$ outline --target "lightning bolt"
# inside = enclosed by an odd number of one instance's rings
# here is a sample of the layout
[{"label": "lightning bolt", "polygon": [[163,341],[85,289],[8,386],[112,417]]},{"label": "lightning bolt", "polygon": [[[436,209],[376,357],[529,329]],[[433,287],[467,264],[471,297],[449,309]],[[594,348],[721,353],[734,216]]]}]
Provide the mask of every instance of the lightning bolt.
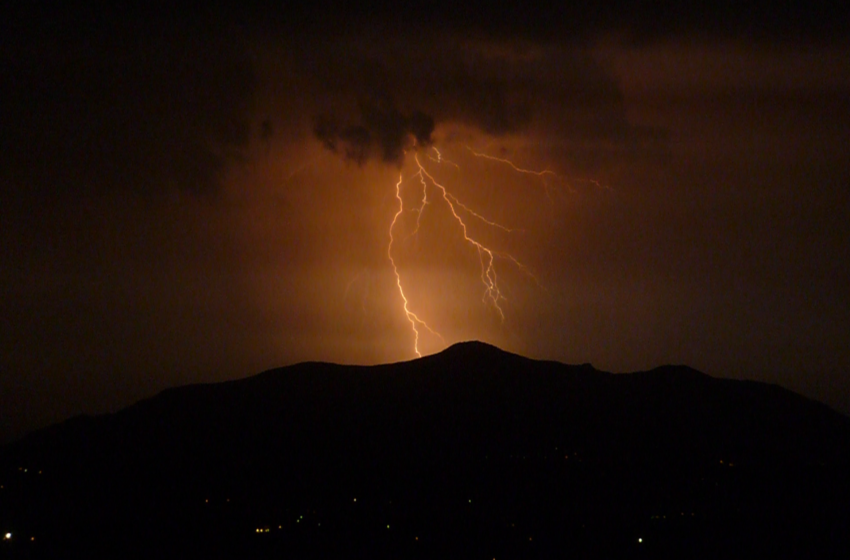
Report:
[{"label": "lightning bolt", "polygon": [[533,175],[541,177],[550,176],[556,177],[558,175],[551,170],[545,169],[541,171],[537,171],[521,168],[508,159],[496,157],[491,155],[477,152],[470,147],[466,146],[469,151],[475,156],[481,158],[503,163],[508,165],[515,171],[519,173]]},{"label": "lightning bolt", "polygon": [[540,177],[547,197],[551,201],[550,185],[546,178],[558,179],[563,182],[567,182],[567,188],[570,193],[576,193],[575,189],[568,183],[574,182],[588,184],[602,190],[613,191],[611,187],[603,184],[594,179],[569,179],[548,169],[540,170],[535,170],[523,168],[518,166],[509,159],[497,157],[492,155],[475,151],[467,144],[466,149],[475,157],[505,164],[512,168],[517,173],[530,175]]},{"label": "lightning bolt", "polygon": [[[483,286],[482,302],[495,310],[501,322],[505,322],[505,313],[500,302],[507,301],[500,288],[496,264],[498,258],[507,261],[537,281],[528,268],[512,255],[494,250],[471,235],[464,216],[468,216],[489,226],[509,233],[517,231],[485,217],[462,202],[431,174],[426,168],[418,154],[413,155],[417,170],[410,178],[418,178],[422,189],[422,197],[418,208],[411,210],[416,213],[416,224],[411,236],[418,234],[424,210],[431,202],[428,195],[430,189],[437,189],[438,199],[445,203],[454,220],[459,226],[464,241],[475,249],[480,268],[480,279]],[[394,233],[400,217],[405,211],[401,190],[404,182],[404,176],[401,172],[395,186],[395,195],[399,205],[389,227],[389,241],[387,252],[394,274],[404,313],[411,327],[414,337],[414,351],[418,357],[422,355],[419,347],[421,327],[439,338],[445,344],[443,337],[412,310],[410,301],[405,293],[400,271],[393,254],[395,239]],[[446,162],[457,167],[455,163],[444,160],[437,148],[432,148],[437,157],[429,156],[431,160],[438,164]]]},{"label": "lightning bolt", "polygon": [[[437,183],[426,171],[416,155],[415,160],[419,169],[416,175],[420,176],[423,187],[423,191],[427,192],[427,184],[425,178],[427,177],[434,185],[440,189],[444,198],[454,213],[454,207],[457,206],[470,215],[492,227],[497,228],[509,233],[522,230],[511,229],[496,222],[487,219],[482,216],[468,207],[447,191],[445,187]],[[423,197],[423,204],[428,202]],[[465,234],[465,224],[461,223],[464,227]],[[458,217],[455,212],[456,219]]]},{"label": "lightning bolt", "polygon": [[439,164],[445,163],[453,166],[459,170],[459,165],[452,161],[443,158],[441,153],[436,147],[432,146],[432,151],[437,155],[435,156],[428,155],[429,159]]},{"label": "lightning bolt", "polygon": [[518,266],[528,270],[519,261],[512,256],[495,251],[474,238],[470,236],[466,223],[458,212],[458,208],[486,224],[508,232],[515,231],[507,227],[485,218],[462,203],[453,195],[426,170],[417,154],[413,157],[418,169],[417,174],[422,182],[423,190],[427,192],[427,185],[430,184],[437,188],[455,220],[460,226],[464,240],[476,249],[481,270],[481,280],[484,287],[483,301],[490,304],[499,315],[502,322],[505,318],[504,311],[500,304],[500,300],[506,300],[499,287],[498,278],[495,263],[497,257],[506,258]]},{"label": "lightning bolt", "polygon": [[439,338],[445,345],[445,341],[441,335],[430,327],[409,308],[409,301],[405,295],[398,267],[394,259],[392,251],[394,240],[393,232],[399,217],[404,211],[403,200],[401,196],[401,186],[404,179],[400,173],[398,182],[396,184],[396,197],[399,203],[398,210],[394,216],[389,229],[389,242],[387,252],[390,261],[396,278],[396,284],[403,302],[403,309],[408,321],[410,322],[412,330],[414,334],[414,351],[420,358],[422,355],[419,349],[419,331],[416,325],[420,325]]},{"label": "lightning bolt", "polygon": [[544,191],[547,198],[550,202],[554,202],[551,195],[550,187],[546,177],[559,177],[556,173],[547,169],[537,171],[519,167],[510,160],[505,158],[501,158],[487,154],[478,152],[469,147],[465,147],[476,157],[493,161],[505,164],[512,168],[517,173],[536,176],[541,178]]},{"label": "lightning bolt", "polygon": [[[413,160],[416,170],[407,178],[415,181],[421,188],[422,195],[417,207],[410,209],[405,208],[402,189],[406,179],[401,171],[395,186],[395,195],[398,205],[389,228],[389,239],[387,254],[393,269],[405,316],[410,324],[414,339],[413,350],[417,356],[422,356],[419,346],[422,329],[427,331],[441,340],[445,344],[444,338],[411,309],[411,303],[405,292],[401,274],[394,256],[395,232],[400,218],[406,211],[416,214],[415,227],[407,237],[418,236],[426,208],[435,203],[444,204],[457,224],[464,243],[468,244],[475,251],[480,269],[480,280],[483,288],[482,303],[493,309],[504,325],[506,317],[502,303],[508,301],[500,287],[496,264],[502,260],[528,276],[538,287],[543,288],[535,275],[519,260],[511,254],[496,250],[471,234],[469,226],[469,219],[506,233],[521,231],[515,228],[511,228],[490,219],[466,205],[430,173],[414,144]],[[566,179],[548,169],[538,171],[521,167],[510,160],[475,151],[471,147],[465,146],[473,156],[509,166],[514,172],[541,178],[546,194],[550,199],[548,179]],[[456,163],[444,158],[436,147],[431,146],[427,153],[427,159],[434,165],[450,165],[459,170],[460,166]],[[593,180],[587,181],[601,188],[599,183]]]}]

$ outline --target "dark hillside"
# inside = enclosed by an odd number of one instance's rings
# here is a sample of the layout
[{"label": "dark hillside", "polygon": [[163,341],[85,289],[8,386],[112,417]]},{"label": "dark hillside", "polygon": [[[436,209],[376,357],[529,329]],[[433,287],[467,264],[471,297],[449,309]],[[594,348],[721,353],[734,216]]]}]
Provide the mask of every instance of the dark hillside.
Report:
[{"label": "dark hillside", "polygon": [[822,405],[775,386],[713,378],[683,366],[668,366],[645,372],[615,375],[580,366],[532,360],[471,341],[419,360],[370,368],[307,362],[231,382],[173,388],[112,415],[77,418],[34,434],[2,449],[2,530],[13,533],[2,552],[47,557],[74,549],[146,556],[180,550],[216,555],[323,557],[331,554],[353,557],[560,557],[564,551],[602,555],[718,554],[749,549],[755,552],[796,550],[826,552],[849,544],[844,529],[850,522],[850,420]]}]

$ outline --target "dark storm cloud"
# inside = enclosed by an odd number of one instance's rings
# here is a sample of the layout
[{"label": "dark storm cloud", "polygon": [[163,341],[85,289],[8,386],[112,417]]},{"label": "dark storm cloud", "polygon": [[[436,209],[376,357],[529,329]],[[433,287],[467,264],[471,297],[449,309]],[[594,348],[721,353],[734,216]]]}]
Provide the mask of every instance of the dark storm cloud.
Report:
[{"label": "dark storm cloud", "polygon": [[443,32],[496,39],[522,39],[534,41],[585,44],[607,34],[641,43],[687,38],[718,38],[783,42],[845,42],[850,32],[850,6],[845,2],[815,2],[800,0],[778,3],[714,0],[703,2],[660,1],[651,3],[627,0],[588,3],[568,2],[554,3],[539,1],[488,3],[439,0],[425,4],[364,2],[344,3],[329,0],[312,2],[309,7],[290,11],[258,10],[254,17],[261,25],[271,29],[326,38],[337,36],[379,21],[386,30]]},{"label": "dark storm cloud", "polygon": [[25,13],[3,27],[8,33],[0,44],[0,127],[0,179],[19,188],[47,194],[75,194],[115,190],[156,191],[175,189],[204,193],[216,188],[228,163],[238,159],[249,138],[251,98],[256,83],[242,36],[220,18],[175,18],[166,13],[144,12],[145,18],[132,13],[91,13],[68,10],[55,13]]},{"label": "dark storm cloud", "polygon": [[365,103],[361,105],[361,117],[358,123],[351,124],[329,115],[320,115],[315,118],[314,133],[327,149],[339,153],[361,165],[372,156],[379,157],[383,162],[401,164],[405,151],[415,146],[429,146],[432,142],[431,136],[434,129],[434,118],[416,110],[409,115],[403,114],[396,108],[387,104]]},{"label": "dark storm cloud", "polygon": [[493,138],[516,134],[531,135],[570,169],[594,172],[615,162],[666,152],[667,132],[629,122],[621,93],[613,76],[583,46],[542,44],[516,39],[471,38],[448,32],[391,33],[380,37],[367,31],[361,34],[345,34],[301,50],[296,58],[297,72],[306,77],[315,103],[312,130],[325,147],[359,163],[371,158],[399,164],[413,137],[419,145],[429,145],[435,125],[463,125]]}]

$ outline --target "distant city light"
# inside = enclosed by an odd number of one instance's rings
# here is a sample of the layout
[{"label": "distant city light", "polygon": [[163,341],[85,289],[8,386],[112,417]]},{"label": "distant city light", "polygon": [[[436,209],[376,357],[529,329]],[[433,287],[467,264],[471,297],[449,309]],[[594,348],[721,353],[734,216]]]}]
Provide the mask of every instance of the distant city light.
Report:
[{"label": "distant city light", "polygon": [[6,532],[4,536],[4,540],[11,540],[12,536],[12,533],[10,532]]},{"label": "distant city light", "polygon": [[638,543],[642,543],[643,541],[643,539],[639,537],[637,540]]}]

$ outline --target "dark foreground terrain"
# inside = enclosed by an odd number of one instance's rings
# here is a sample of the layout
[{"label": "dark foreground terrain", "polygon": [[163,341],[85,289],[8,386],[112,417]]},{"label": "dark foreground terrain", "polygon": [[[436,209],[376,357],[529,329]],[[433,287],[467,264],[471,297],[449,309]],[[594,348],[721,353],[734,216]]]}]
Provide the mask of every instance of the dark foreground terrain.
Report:
[{"label": "dark foreground terrain", "polygon": [[480,343],[462,343],[429,358],[372,368],[306,363],[231,382],[171,389],[112,415],[75,418],[0,449],[0,556],[27,558],[96,557],[285,558],[542,558],[839,556],[850,549],[850,419],[777,386],[712,378],[683,366],[617,376],[581,366],[529,360]]}]

